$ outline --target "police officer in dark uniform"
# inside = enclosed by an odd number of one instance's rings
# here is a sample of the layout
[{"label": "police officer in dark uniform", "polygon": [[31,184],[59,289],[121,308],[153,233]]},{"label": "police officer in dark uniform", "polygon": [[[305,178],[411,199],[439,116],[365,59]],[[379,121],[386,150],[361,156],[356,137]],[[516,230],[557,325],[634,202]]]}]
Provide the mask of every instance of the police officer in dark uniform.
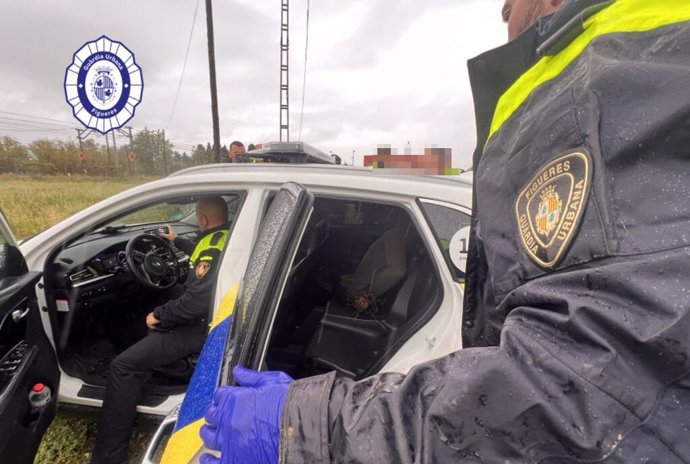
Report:
[{"label": "police officer in dark uniform", "polygon": [[208,447],[221,450],[221,459],[206,455],[201,463],[346,462],[443,463],[690,463],[690,106],[690,3],[685,0],[507,0],[503,14],[510,27],[511,43],[469,61],[478,125],[478,146],[474,158],[474,203],[463,331],[464,349],[411,370],[407,375],[387,373],[356,382],[330,374],[292,381],[283,375],[234,369],[239,386],[219,388],[200,434]]},{"label": "police officer in dark uniform", "polygon": [[190,255],[190,270],[181,296],[155,308],[147,317],[146,322],[150,330],[147,336],[117,356],[111,363],[103,406],[91,462],[95,464],[122,463],[127,462],[128,445],[143,384],[150,376],[153,369],[167,365],[201,351],[206,336],[207,326],[206,320],[218,266],[218,261],[228,236],[228,215],[226,202],[219,195],[201,198],[196,205],[196,215],[201,234],[196,244],[177,236],[169,226],[169,233],[160,235],[173,241],[176,246]]}]

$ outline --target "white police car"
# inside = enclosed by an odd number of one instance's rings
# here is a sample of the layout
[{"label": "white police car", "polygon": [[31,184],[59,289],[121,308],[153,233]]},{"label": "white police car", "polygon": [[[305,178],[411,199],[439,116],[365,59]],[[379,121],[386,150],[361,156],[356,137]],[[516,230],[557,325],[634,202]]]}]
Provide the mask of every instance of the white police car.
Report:
[{"label": "white police car", "polygon": [[[227,382],[228,367],[239,362],[253,368],[283,370],[297,378],[333,370],[356,379],[381,371],[405,371],[416,364],[461,348],[463,239],[470,215],[471,183],[455,178],[388,175],[368,169],[321,165],[229,164],[197,167],[123,192],[91,207],[16,246],[3,219],[0,223],[0,410],[0,456],[20,459],[33,453],[54,413],[55,399],[73,407],[100,407],[110,359],[145,335],[144,317],[167,293],[131,271],[126,251],[128,242],[169,222],[178,234],[192,237],[197,231],[193,206],[200,195],[223,195],[230,211],[230,236],[222,256],[213,304],[209,309],[210,332],[192,380],[173,369],[160,369],[148,382],[138,412],[162,416],[181,403],[189,386],[184,405],[164,422],[150,447],[147,460],[161,454],[161,440],[175,428],[165,462],[186,462],[195,458],[201,446],[197,432],[215,386]],[[52,402],[40,408],[29,406],[28,393],[36,383],[44,383],[52,393]],[[357,288],[369,298],[366,309],[356,309],[347,289]],[[177,262],[176,272],[184,272],[187,257],[180,253],[166,258]]]}]

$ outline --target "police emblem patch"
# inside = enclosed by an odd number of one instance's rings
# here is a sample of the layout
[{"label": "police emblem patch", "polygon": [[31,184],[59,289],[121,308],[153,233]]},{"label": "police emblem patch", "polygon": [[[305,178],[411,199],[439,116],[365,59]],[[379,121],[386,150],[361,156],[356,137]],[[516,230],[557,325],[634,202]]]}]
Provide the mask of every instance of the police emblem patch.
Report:
[{"label": "police emblem patch", "polygon": [[66,69],[64,86],[67,103],[71,106],[75,117],[85,126],[104,134],[123,126],[134,116],[135,108],[141,101],[143,93],[143,78],[141,70],[135,61],[134,54],[120,42],[112,41],[105,35],[92,42],[88,42],[73,55],[72,63]]},{"label": "police emblem patch", "polygon": [[211,268],[211,266],[210,262],[206,261],[201,261],[196,265],[195,274],[197,279],[201,279],[202,278],[208,273]]},{"label": "police emblem patch", "polygon": [[555,267],[560,261],[571,242],[580,223],[588,196],[591,180],[590,158],[585,150],[578,150],[560,156],[543,167],[535,174],[521,191],[515,203],[515,212],[521,241],[531,260],[541,267],[547,269]]}]

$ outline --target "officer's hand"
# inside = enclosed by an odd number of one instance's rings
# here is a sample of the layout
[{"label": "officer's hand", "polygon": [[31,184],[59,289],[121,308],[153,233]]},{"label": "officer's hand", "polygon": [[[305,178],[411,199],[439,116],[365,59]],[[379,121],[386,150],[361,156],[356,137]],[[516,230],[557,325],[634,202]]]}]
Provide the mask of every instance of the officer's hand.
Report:
[{"label": "officer's hand", "polygon": [[154,316],[153,312],[152,312],[147,315],[146,320],[146,324],[149,329],[153,329],[161,322]]},{"label": "officer's hand", "polygon": [[202,455],[200,464],[274,464],[278,462],[279,436],[281,415],[284,401],[289,385],[294,380],[285,373],[276,371],[258,372],[237,365],[233,370],[234,378],[240,386],[234,387],[221,387],[216,390],[213,403],[209,407],[205,415],[206,425],[201,427],[200,435],[207,448],[222,452],[220,458],[207,454]]},{"label": "officer's hand", "polygon": [[166,239],[170,241],[174,241],[177,236],[172,227],[170,224],[166,224],[165,228],[166,227],[168,232],[166,233],[161,232],[160,231],[159,236]]}]

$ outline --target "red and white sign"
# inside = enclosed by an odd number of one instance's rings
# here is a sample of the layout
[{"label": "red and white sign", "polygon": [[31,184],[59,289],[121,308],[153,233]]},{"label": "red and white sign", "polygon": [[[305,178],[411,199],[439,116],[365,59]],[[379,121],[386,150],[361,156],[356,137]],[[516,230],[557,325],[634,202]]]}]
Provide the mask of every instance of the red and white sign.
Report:
[{"label": "red and white sign", "polygon": [[78,157],[79,155],[79,159],[83,161],[85,158],[85,157],[84,153],[80,151]]},{"label": "red and white sign", "polygon": [[136,156],[134,152],[130,152],[128,155],[129,160],[133,162],[135,160]]}]

